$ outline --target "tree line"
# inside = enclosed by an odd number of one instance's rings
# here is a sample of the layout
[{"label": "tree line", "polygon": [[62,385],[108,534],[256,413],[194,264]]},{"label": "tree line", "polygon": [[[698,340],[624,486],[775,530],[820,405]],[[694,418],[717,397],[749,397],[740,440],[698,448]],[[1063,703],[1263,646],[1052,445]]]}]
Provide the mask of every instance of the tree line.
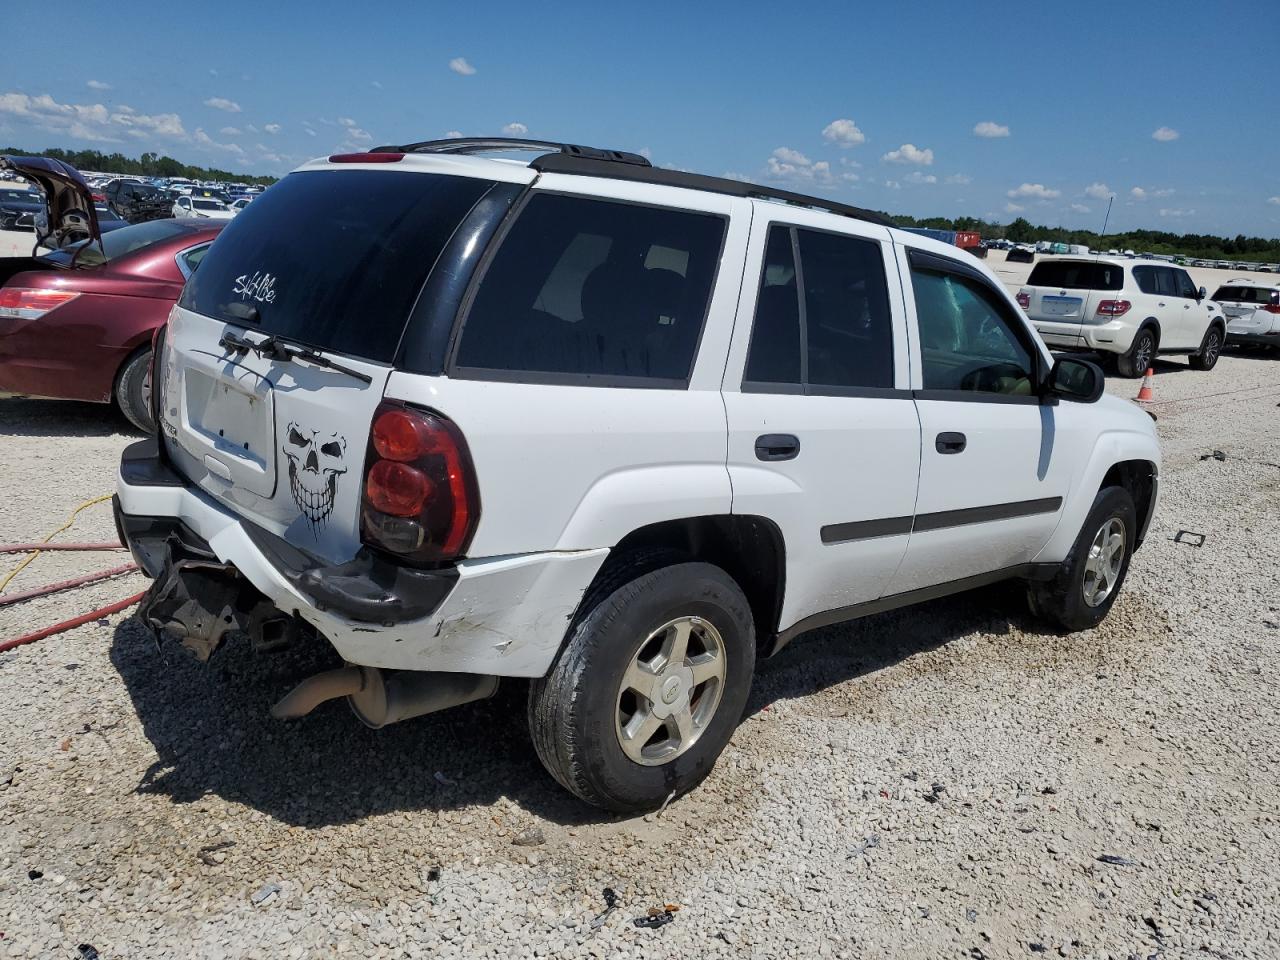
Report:
[{"label": "tree line", "polygon": [[244,174],[186,164],[171,157],[148,152],[137,158],[128,157],[120,153],[105,154],[97,150],[70,150],[51,148],[40,151],[31,151],[16,147],[6,147],[3,151],[7,155],[40,156],[61,160],[80,170],[150,177],[183,177],[196,180],[232,181],[267,186],[277,181],[275,177]]},{"label": "tree line", "polygon": [[1142,230],[1102,234],[1093,231],[1034,225],[1021,216],[1007,225],[970,217],[949,218],[941,217],[917,218],[905,215],[885,214],[899,226],[922,227],[949,230],[978,232],[984,239],[1000,238],[1019,243],[1045,241],[1085,245],[1092,249],[1131,249],[1140,253],[1146,252],[1204,259],[1275,263],[1280,262],[1280,240],[1240,235],[1231,238],[1200,234],[1178,234],[1164,231]]}]

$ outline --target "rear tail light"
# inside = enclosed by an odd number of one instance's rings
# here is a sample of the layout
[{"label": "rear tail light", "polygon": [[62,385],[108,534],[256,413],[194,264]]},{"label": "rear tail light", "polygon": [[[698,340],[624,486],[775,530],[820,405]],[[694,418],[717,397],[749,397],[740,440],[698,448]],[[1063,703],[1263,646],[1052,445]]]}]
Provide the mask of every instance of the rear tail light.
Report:
[{"label": "rear tail light", "polygon": [[[1269,313],[1280,315],[1280,304],[1267,304],[1269,305],[1264,305],[1262,309]],[[3,291],[0,291],[1,295]]]},{"label": "rear tail light", "polygon": [[1103,300],[1098,305],[1097,312],[1099,315],[1119,317],[1128,312],[1131,307],[1131,303],[1126,300]]},{"label": "rear tail light", "polygon": [[1028,293],[1020,291],[1016,296],[1017,301],[1020,307],[1025,310],[1028,310],[1030,306],[1030,297]]},{"label": "rear tail light", "polygon": [[328,157],[329,162],[334,163],[392,163],[401,161],[406,154],[399,152],[365,152],[360,153],[335,154]]},{"label": "rear tail light", "polygon": [[59,307],[77,298],[80,294],[75,292],[57,290],[15,287],[0,288],[0,317],[23,319],[36,319]]},{"label": "rear tail light", "polygon": [[415,562],[432,563],[455,559],[467,549],[479,518],[479,498],[473,465],[463,435],[454,423],[440,415],[387,400],[375,411],[367,453],[361,515],[362,542]]}]

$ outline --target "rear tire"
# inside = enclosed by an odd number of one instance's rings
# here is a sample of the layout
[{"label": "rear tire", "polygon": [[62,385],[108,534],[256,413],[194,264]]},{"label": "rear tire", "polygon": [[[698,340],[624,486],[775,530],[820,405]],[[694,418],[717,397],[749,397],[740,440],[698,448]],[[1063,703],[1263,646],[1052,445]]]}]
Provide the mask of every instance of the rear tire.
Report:
[{"label": "rear tire", "polygon": [[1148,368],[1153,364],[1158,344],[1155,332],[1149,325],[1139,330],[1129,350],[1117,356],[1116,361],[1117,370],[1120,375],[1129,378],[1137,378],[1143,376]]},{"label": "rear tire", "polygon": [[[593,805],[625,814],[651,810],[697,786],[709,773],[734,732],[747,702],[756,657],[754,625],[748,601],[735,581],[724,570],[706,563],[692,562],[667,566],[632,578],[596,601],[572,626],[564,650],[548,676],[530,684],[528,719],[534,747],[544,766],[563,787]],[[651,696],[637,695],[637,681]]]},{"label": "rear tire", "polygon": [[126,361],[117,379],[115,390],[115,400],[121,411],[131,424],[145,433],[154,433],[154,422],[150,410],[151,368],[152,352],[147,349],[137,353]]},{"label": "rear tire", "polygon": [[1106,487],[1099,492],[1071,550],[1052,579],[1046,582],[1033,582],[1028,585],[1028,599],[1032,613],[1072,632],[1094,627],[1106,617],[1124,582],[1138,533],[1136,510],[1131,494],[1122,487]]},{"label": "rear tire", "polygon": [[1199,352],[1190,356],[1189,361],[1190,367],[1195,370],[1205,371],[1212,370],[1216,364],[1221,354],[1224,338],[1221,329],[1216,326],[1211,326],[1207,332]]}]

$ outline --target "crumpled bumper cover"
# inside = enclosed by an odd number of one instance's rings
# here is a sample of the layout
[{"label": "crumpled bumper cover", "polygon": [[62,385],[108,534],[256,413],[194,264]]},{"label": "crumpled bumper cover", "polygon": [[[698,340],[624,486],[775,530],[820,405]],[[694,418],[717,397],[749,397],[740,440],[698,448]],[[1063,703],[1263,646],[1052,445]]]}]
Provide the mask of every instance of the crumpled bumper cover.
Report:
[{"label": "crumpled bumper cover", "polygon": [[179,557],[227,564],[283,612],[301,617],[317,629],[348,662],[391,669],[433,670],[530,677],[546,675],[582,596],[607,554],[607,549],[532,554],[463,561],[447,569],[424,570],[403,566],[364,548],[345,563],[333,564],[312,556],[228,510],[185,481],[161,459],[156,440],[133,443],[122,455],[116,498],[117,527],[140,567],[152,577],[160,576],[170,558]]}]

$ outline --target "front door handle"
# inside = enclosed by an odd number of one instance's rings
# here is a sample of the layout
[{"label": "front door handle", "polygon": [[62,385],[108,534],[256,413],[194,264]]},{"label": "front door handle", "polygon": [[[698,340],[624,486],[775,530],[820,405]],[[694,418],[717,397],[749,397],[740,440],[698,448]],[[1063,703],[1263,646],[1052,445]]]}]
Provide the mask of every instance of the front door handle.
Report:
[{"label": "front door handle", "polygon": [[959,432],[942,432],[937,435],[935,442],[935,450],[941,454],[958,454],[965,449],[967,442],[966,436]]},{"label": "front door handle", "polygon": [[798,455],[800,448],[800,441],[796,436],[787,434],[769,434],[758,437],[755,443],[755,454],[760,461],[781,461],[793,459]]}]

